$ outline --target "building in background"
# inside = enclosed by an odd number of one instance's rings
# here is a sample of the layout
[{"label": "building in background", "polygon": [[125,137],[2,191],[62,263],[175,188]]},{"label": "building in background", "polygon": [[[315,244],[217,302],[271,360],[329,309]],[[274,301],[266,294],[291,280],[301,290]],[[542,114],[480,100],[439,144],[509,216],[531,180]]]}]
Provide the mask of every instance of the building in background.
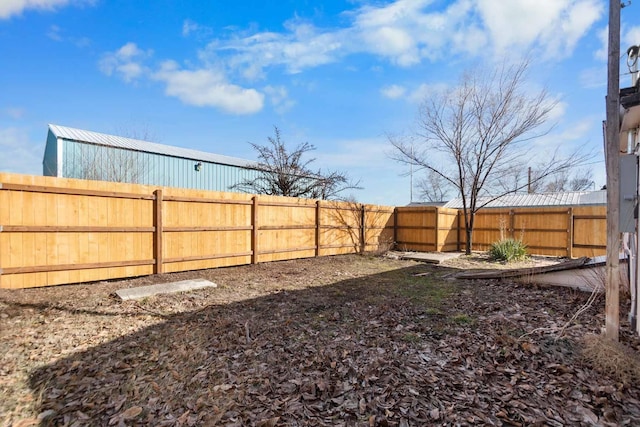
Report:
[{"label": "building in background", "polygon": [[131,183],[219,191],[232,191],[230,187],[242,181],[259,175],[258,163],[242,159],[145,141],[50,124],[46,144],[43,161],[43,175],[50,176]]},{"label": "building in background", "polygon": [[[595,191],[573,191],[561,192],[539,193],[530,194],[526,193],[517,193],[504,195],[497,198],[484,196],[478,197],[477,202],[477,206],[483,206],[483,209],[498,208],[531,208],[554,207],[577,206],[601,206],[606,205],[606,190],[599,190]],[[462,209],[463,205],[461,197],[449,201],[441,206],[445,208],[456,209]]]}]

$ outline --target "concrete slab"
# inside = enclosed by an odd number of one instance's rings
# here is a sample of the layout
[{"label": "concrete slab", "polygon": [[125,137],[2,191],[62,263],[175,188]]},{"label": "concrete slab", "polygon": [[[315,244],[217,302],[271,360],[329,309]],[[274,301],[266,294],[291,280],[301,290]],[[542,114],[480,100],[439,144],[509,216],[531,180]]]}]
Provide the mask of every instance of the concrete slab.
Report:
[{"label": "concrete slab", "polygon": [[134,300],[160,294],[182,292],[200,289],[210,287],[217,287],[217,284],[204,279],[196,279],[192,280],[187,280],[183,281],[160,284],[131,288],[121,289],[115,292],[122,300]]},{"label": "concrete slab", "polygon": [[464,254],[460,252],[406,252],[400,255],[400,259],[411,260],[435,264],[439,264],[447,260],[458,258]]}]

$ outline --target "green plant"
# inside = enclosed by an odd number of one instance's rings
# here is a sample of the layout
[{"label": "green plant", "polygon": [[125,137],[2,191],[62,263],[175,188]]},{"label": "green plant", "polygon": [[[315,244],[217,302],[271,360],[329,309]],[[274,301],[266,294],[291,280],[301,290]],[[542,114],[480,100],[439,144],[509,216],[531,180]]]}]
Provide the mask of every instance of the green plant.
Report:
[{"label": "green plant", "polygon": [[451,317],[451,320],[455,323],[462,325],[470,324],[474,323],[473,319],[469,316],[465,314],[461,313],[455,315]]},{"label": "green plant", "polygon": [[511,238],[506,238],[492,244],[489,253],[491,258],[498,261],[503,261],[507,262],[523,260],[527,258],[527,250],[526,246],[522,241]]}]

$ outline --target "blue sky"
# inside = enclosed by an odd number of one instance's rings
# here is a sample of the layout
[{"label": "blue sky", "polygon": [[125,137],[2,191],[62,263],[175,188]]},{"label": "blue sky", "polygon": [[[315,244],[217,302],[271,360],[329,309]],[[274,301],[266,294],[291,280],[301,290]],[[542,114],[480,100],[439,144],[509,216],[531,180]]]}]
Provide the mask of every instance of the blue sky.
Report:
[{"label": "blue sky", "polygon": [[[601,129],[605,105],[608,1],[600,0],[496,0],[300,1],[266,1],[0,0],[0,171],[40,174],[48,122],[105,133],[146,133],[157,142],[255,160],[248,142],[262,144],[278,125],[290,146],[306,141],[316,146],[316,167],[345,170],[365,188],[353,193],[360,202],[396,205],[409,203],[410,193],[406,168],[389,160],[387,135],[411,132],[421,100],[437,89],[454,86],[463,70],[478,64],[490,64],[528,52],[533,61],[530,84],[533,89],[546,87],[559,104],[552,115],[556,126],[537,146],[591,147],[599,154],[592,166],[597,187],[605,184]],[[622,9],[622,49],[640,42],[640,3]],[[629,86],[629,75],[621,75],[621,86]]]}]

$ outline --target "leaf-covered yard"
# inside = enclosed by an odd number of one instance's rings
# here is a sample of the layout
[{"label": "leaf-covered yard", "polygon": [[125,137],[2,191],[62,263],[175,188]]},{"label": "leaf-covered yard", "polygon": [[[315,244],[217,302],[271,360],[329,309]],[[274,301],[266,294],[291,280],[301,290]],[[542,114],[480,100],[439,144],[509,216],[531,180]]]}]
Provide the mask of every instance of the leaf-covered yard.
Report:
[{"label": "leaf-covered yard", "polygon": [[[590,296],[570,289],[543,288],[492,281],[458,281],[451,278],[452,269],[404,261],[362,256],[338,256],[141,278],[126,281],[0,292],[0,420],[3,425],[175,425],[300,426],[304,425],[405,426],[467,424],[498,425],[640,425],[640,397],[636,367],[621,356],[619,374],[594,369],[589,357],[598,353],[598,341],[582,339],[603,326],[603,297],[570,325],[560,340],[557,333]],[[220,287],[183,294],[158,296],[137,302],[121,302],[111,295],[120,288],[203,276]],[[636,353],[640,346],[623,320],[622,341]]]}]

